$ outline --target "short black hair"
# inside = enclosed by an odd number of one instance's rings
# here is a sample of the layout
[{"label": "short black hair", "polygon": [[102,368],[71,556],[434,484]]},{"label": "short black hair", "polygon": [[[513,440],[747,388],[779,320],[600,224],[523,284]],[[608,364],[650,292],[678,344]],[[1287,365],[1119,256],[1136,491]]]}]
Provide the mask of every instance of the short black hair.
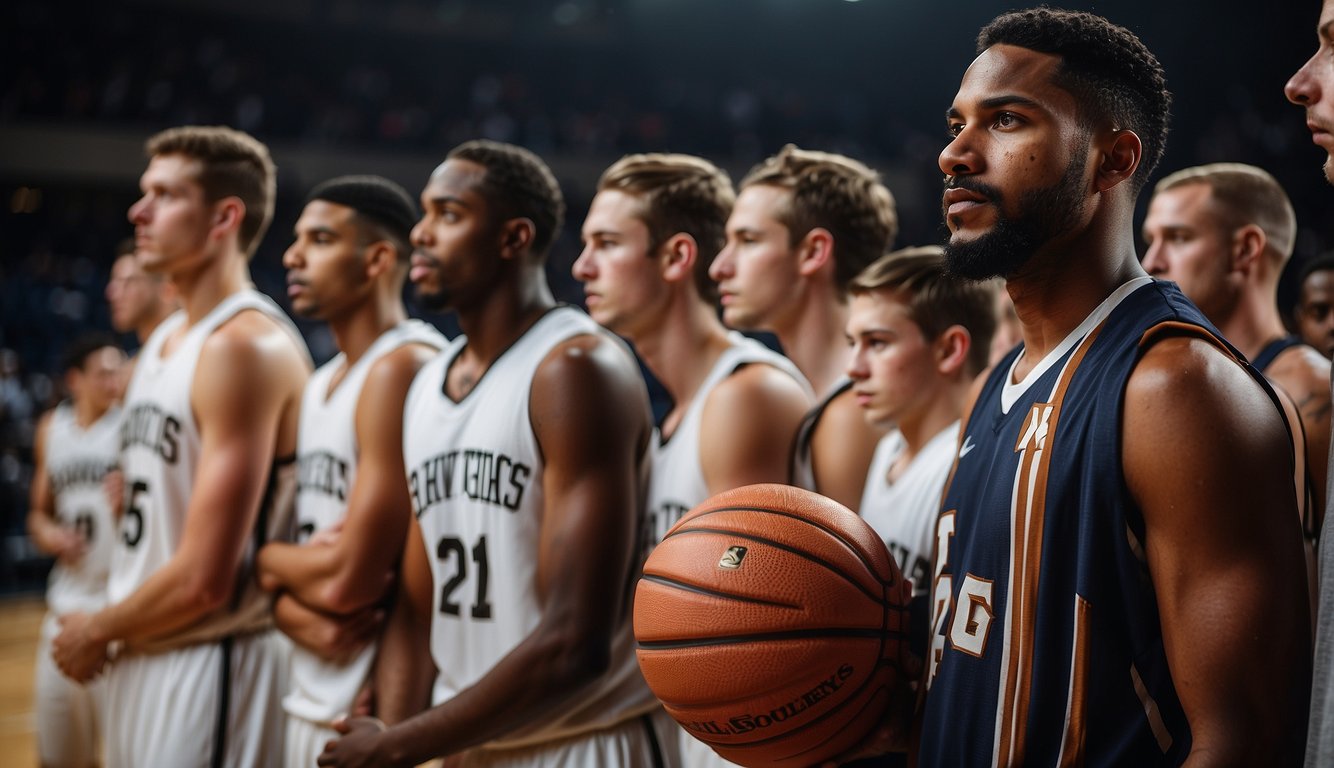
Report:
[{"label": "short black hair", "polygon": [[1001,14],[980,31],[977,42],[977,53],[1002,43],[1061,57],[1062,63],[1055,80],[1076,98],[1082,117],[1092,125],[1101,124],[1134,131],[1142,141],[1143,155],[1132,182],[1137,193],[1156,167],[1165,150],[1171,101],[1162,65],[1134,33],[1095,14],[1042,7]]},{"label": "short black hair", "polygon": [[1334,271],[1334,252],[1329,252],[1315,257],[1308,260],[1303,263],[1299,273],[1299,277],[1296,284],[1300,288],[1313,273],[1323,271]]},{"label": "short black hair", "polygon": [[449,152],[446,159],[458,159],[475,163],[486,169],[478,190],[491,206],[495,206],[505,218],[526,218],[533,222],[535,230],[532,251],[534,255],[544,256],[560,232],[565,214],[565,203],[558,182],[550,169],[536,154],[520,146],[487,140],[473,140],[460,145]]},{"label": "short black hair", "polygon": [[376,234],[393,242],[401,261],[410,256],[409,235],[420,218],[416,202],[401,186],[388,179],[373,175],[350,175],[333,178],[318,185],[308,195],[306,202],[321,200],[351,208],[367,223],[380,229]]},{"label": "short black hair", "polygon": [[101,331],[90,331],[79,336],[66,347],[64,353],[62,361],[62,370],[66,372],[77,369],[83,370],[89,359],[95,352],[108,347],[119,349],[113,337],[108,333]]}]

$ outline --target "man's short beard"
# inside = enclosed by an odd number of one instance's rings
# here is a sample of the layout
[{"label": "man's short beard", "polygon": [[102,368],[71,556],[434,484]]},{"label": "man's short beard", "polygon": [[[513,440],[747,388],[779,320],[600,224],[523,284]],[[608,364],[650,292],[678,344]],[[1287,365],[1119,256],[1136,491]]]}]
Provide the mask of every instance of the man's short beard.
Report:
[{"label": "man's short beard", "polygon": [[[1083,161],[1088,145],[1087,141],[1074,154],[1061,179],[1051,186],[1026,192],[1019,198],[1018,213],[1015,217],[1006,217],[998,190],[988,186],[985,193],[997,212],[997,220],[990,231],[972,240],[963,242],[948,241],[944,246],[947,269],[952,275],[967,280],[982,281],[997,277],[1008,279],[1017,273],[1042,246],[1075,227],[1084,210],[1083,187]],[[969,183],[966,176],[954,179],[954,186],[976,190],[981,185]]]},{"label": "man's short beard", "polygon": [[414,286],[413,297],[418,306],[428,311],[436,313],[443,312],[451,307],[451,296],[447,290],[442,289],[434,293],[427,293],[418,286]]}]

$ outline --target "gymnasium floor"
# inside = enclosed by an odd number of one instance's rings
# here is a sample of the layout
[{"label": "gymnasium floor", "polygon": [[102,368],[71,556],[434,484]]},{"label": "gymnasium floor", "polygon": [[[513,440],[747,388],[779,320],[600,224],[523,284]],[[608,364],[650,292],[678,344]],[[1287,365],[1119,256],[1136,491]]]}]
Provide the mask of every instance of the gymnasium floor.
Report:
[{"label": "gymnasium floor", "polygon": [[37,765],[32,702],[33,665],[41,620],[45,611],[45,604],[40,595],[0,599],[0,766],[24,767]]}]

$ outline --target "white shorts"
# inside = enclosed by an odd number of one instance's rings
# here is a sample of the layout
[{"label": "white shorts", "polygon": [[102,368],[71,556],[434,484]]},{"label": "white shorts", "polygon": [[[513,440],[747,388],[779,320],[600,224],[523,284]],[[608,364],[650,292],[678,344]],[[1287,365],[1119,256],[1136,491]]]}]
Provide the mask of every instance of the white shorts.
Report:
[{"label": "white shorts", "polygon": [[84,768],[100,763],[99,746],[105,710],[106,686],[105,677],[100,677],[84,686],[64,676],[55,664],[51,654],[51,643],[59,631],[58,616],[48,612],[42,624],[35,666],[34,694],[39,763],[46,768]]},{"label": "white shorts", "polygon": [[318,756],[323,752],[325,744],[342,736],[327,725],[315,723],[289,713],[286,717],[286,730],[284,752],[284,768],[315,768]]},{"label": "white shorts", "polygon": [[472,750],[461,757],[459,768],[680,768],[683,764],[679,752],[678,725],[659,707],[648,714],[632,718],[611,728],[558,741],[512,750]]},{"label": "white shorts", "polygon": [[284,716],[280,705],[288,677],[286,645],[280,642],[273,630],[156,654],[130,655],[113,662],[108,677],[108,705],[106,737],[108,768],[259,768],[280,766],[283,756]]}]

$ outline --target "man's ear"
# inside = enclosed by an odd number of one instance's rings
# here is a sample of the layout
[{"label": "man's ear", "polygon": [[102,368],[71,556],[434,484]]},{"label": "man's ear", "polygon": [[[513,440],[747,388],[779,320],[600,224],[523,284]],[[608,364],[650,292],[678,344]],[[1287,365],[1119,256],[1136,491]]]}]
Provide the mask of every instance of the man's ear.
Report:
[{"label": "man's ear", "polygon": [[372,280],[383,274],[396,268],[398,264],[398,250],[389,240],[378,240],[367,245],[363,253],[367,277]]},{"label": "man's ear", "polygon": [[798,246],[798,273],[803,276],[809,276],[815,274],[827,265],[832,269],[835,243],[832,233],[822,227],[817,227],[810,230],[802,239]]},{"label": "man's ear", "polygon": [[1142,158],[1143,149],[1141,140],[1133,131],[1126,129],[1113,131],[1101,144],[1100,150],[1102,154],[1095,176],[1095,187],[1098,192],[1105,192],[1133,177]]},{"label": "man's ear", "polygon": [[698,246],[693,237],[687,233],[680,232],[671,236],[660,249],[663,278],[669,282],[677,282],[683,280],[693,280],[693,273],[699,257]]},{"label": "man's ear", "polygon": [[239,230],[244,218],[246,210],[245,205],[239,197],[229,196],[221,199],[214,203],[213,219],[210,233],[216,238],[220,239],[230,232],[236,232],[239,239]]},{"label": "man's ear", "polygon": [[937,369],[943,375],[952,375],[963,369],[967,362],[968,354],[971,347],[971,335],[967,329],[960,325],[952,325],[939,335],[933,343],[933,350],[935,354]]},{"label": "man's ear", "polygon": [[501,239],[501,258],[514,258],[530,250],[535,238],[536,233],[535,224],[531,219],[524,217],[507,220],[502,224]]},{"label": "man's ear", "polygon": [[1233,234],[1233,240],[1230,269],[1248,274],[1258,269],[1262,263],[1267,243],[1267,238],[1263,230],[1258,226],[1252,223],[1237,229]]}]

